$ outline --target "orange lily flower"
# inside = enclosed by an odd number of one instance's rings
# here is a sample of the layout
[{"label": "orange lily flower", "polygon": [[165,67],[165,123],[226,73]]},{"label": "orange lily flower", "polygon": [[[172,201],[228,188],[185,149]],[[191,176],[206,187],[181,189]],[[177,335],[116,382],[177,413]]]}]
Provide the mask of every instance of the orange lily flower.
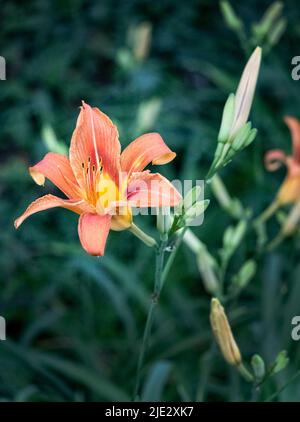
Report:
[{"label": "orange lily flower", "polygon": [[284,205],[285,204],[294,203],[300,199],[300,122],[294,117],[288,116],[284,119],[290,130],[292,138],[293,152],[291,156],[286,155],[282,150],[272,150],[266,153],[265,158],[265,162],[266,168],[270,171],[274,171],[281,167],[282,164],[286,165],[287,169],[287,174],[278,192],[277,197],[278,204]]},{"label": "orange lily flower", "polygon": [[181,195],[168,180],[158,173],[153,174],[143,169],[150,163],[158,165],[166,164],[175,158],[176,154],[169,149],[158,133],[150,133],[142,135],[125,148],[121,155],[117,128],[106,115],[97,108],[92,108],[87,104],[83,102],[72,138],[69,153],[69,158],[63,155],[49,152],[39,163],[29,169],[30,174],[38,185],[43,185],[46,177],[66,195],[68,199],[63,199],[50,194],[43,196],[32,202],[21,216],[14,221],[17,229],[26,218],[37,212],[56,207],[62,207],[79,214],[78,232],[82,246],[89,254],[98,256],[103,255],[108,234],[110,229],[119,231],[130,228],[132,224],[132,207],[152,207],[175,206],[181,201]]}]

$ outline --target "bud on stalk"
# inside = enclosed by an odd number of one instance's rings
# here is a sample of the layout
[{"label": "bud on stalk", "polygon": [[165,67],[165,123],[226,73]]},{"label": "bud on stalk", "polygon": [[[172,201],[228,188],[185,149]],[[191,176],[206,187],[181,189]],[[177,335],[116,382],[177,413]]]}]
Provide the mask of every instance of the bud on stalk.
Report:
[{"label": "bud on stalk", "polygon": [[241,364],[242,360],[241,354],[233,336],[228,320],[223,307],[217,298],[213,298],[211,302],[211,307],[210,320],[213,333],[223,355],[226,361],[231,365],[238,366]]}]

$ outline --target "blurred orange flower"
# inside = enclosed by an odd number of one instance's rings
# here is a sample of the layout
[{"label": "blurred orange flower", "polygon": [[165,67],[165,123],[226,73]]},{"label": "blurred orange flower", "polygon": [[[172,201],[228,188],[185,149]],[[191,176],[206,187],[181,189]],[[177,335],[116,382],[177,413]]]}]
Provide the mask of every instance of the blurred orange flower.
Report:
[{"label": "blurred orange flower", "polygon": [[55,207],[62,207],[79,214],[78,233],[83,248],[91,255],[103,255],[109,230],[123,230],[129,228],[132,224],[132,206],[143,207],[157,207],[178,205],[182,197],[169,181],[158,173],[153,174],[148,171],[143,171],[148,164],[166,164],[175,158],[176,154],[169,149],[159,134],[155,133],[149,133],[141,136],[131,143],[121,154],[117,128],[105,114],[83,102],[71,142],[69,153],[69,158],[63,155],[49,152],[39,163],[28,169],[36,184],[43,185],[46,177],[66,195],[68,199],[63,199],[50,194],[43,196],[31,203],[22,215],[15,220],[15,228],[19,227],[25,219],[34,213]]},{"label": "blurred orange flower", "polygon": [[265,158],[265,162],[266,168],[270,171],[275,171],[284,164],[287,168],[287,174],[277,194],[277,202],[282,205],[297,202],[300,198],[300,121],[293,117],[288,116],[284,119],[290,130],[292,139],[293,149],[292,155],[287,155],[281,150],[272,150],[266,153]]}]

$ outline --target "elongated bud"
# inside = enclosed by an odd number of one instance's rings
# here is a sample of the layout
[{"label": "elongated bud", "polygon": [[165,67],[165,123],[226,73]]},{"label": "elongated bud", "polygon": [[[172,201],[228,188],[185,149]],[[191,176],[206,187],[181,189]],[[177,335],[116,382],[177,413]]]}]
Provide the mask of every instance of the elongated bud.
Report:
[{"label": "elongated bud", "polygon": [[228,98],[224,107],[221,125],[218,136],[218,142],[213,161],[206,178],[209,181],[219,169],[227,164],[237,152],[248,146],[254,139],[256,135],[256,130],[252,128],[251,123],[247,123],[254,96],[261,60],[261,48],[257,47],[252,54],[245,67],[242,75],[235,95],[231,94]]},{"label": "elongated bud", "polygon": [[196,185],[198,186],[195,186],[191,189],[189,191],[185,196],[183,200],[183,206],[185,210],[187,210],[191,207],[197,202],[202,190],[202,188],[200,185]]},{"label": "elongated bud", "polygon": [[287,26],[287,20],[283,18],[279,20],[274,27],[270,32],[268,37],[269,39],[269,43],[271,47],[275,45],[278,42],[285,31]]},{"label": "elongated bud", "polygon": [[289,362],[289,358],[286,350],[282,350],[277,356],[272,366],[272,374],[275,374],[279,372],[285,368],[288,364]]},{"label": "elongated bud", "polygon": [[136,27],[134,31],[133,38],[133,52],[135,57],[138,61],[142,61],[143,60],[148,56],[151,43],[151,39],[152,27],[150,23],[148,22],[143,22]]},{"label": "elongated bud", "polygon": [[234,11],[230,3],[229,2],[224,0],[220,2],[221,11],[222,11],[225,20],[228,27],[232,29],[232,30],[239,31],[243,28],[243,23],[238,17]]},{"label": "elongated bud", "polygon": [[207,208],[210,202],[211,201],[207,199],[199,202],[198,202],[189,209],[187,210],[185,214],[186,222],[187,225],[191,224],[194,220],[203,215],[203,214]]},{"label": "elongated bud", "polygon": [[243,207],[240,202],[237,198],[231,198],[221,178],[216,174],[211,181],[211,188],[214,195],[223,209],[224,209],[231,215],[235,218],[241,219],[244,213]]},{"label": "elongated bud", "polygon": [[215,271],[216,263],[213,258],[209,253],[206,247],[194,234],[190,229],[187,229],[184,235],[183,240],[196,256],[196,259],[199,271],[200,272],[205,289],[211,294],[216,294],[219,290],[219,283]]},{"label": "elongated bud", "polygon": [[262,38],[266,36],[274,27],[276,23],[276,20],[280,17],[283,7],[283,3],[278,1],[272,4],[267,10],[264,15],[261,21],[253,26],[253,29],[258,38]]},{"label": "elongated bud", "polygon": [[252,259],[248,259],[243,265],[232,281],[232,287],[234,287],[238,289],[242,289],[245,288],[255,275],[257,266],[255,261]]},{"label": "elongated bud", "polygon": [[198,253],[202,251],[204,245],[203,244],[197,236],[189,229],[187,229],[184,234],[183,240],[193,253],[197,255]]},{"label": "elongated bud", "polygon": [[202,278],[203,283],[206,291],[211,294],[216,294],[219,290],[219,283],[214,270],[213,265],[208,254],[204,248],[204,250],[200,252],[197,256],[197,265]]},{"label": "elongated bud", "polygon": [[242,74],[238,88],[236,92],[235,101],[235,111],[234,120],[229,137],[234,138],[237,133],[243,125],[247,122],[253,100],[255,90],[260,66],[261,58],[261,48],[257,47],[252,54],[247,63]]},{"label": "elongated bud", "polygon": [[169,231],[171,227],[171,222],[170,207],[159,207],[161,208],[157,208],[157,228],[159,232],[163,235],[167,234]]},{"label": "elongated bud", "polygon": [[227,253],[232,254],[237,248],[241,242],[243,237],[244,236],[247,229],[247,221],[245,220],[241,220],[237,225],[236,227],[230,226],[226,229],[224,234],[223,241],[224,249]]},{"label": "elongated bud", "polygon": [[223,355],[223,356],[228,363],[235,366],[239,366],[241,364],[242,360],[241,354],[233,336],[228,320],[223,307],[217,298],[213,298],[211,302],[211,307],[210,320],[213,333]]}]

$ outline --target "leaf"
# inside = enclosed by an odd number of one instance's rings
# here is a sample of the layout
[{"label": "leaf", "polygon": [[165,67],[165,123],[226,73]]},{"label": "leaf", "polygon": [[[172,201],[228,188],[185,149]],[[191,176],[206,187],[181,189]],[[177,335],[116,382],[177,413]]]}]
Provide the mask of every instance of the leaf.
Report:
[{"label": "leaf", "polygon": [[151,369],[148,377],[145,383],[141,397],[142,401],[149,402],[158,402],[162,400],[162,394],[165,386],[169,377],[172,366],[170,362],[165,361],[161,361],[154,364]]},{"label": "leaf", "polygon": [[113,401],[128,401],[129,399],[127,394],[116,386],[110,381],[106,379],[100,374],[95,373],[92,369],[88,369],[79,364],[67,360],[41,353],[35,353],[36,360],[45,365],[67,376],[73,380],[86,386],[97,394],[100,398]]},{"label": "leaf", "polygon": [[123,290],[119,289],[119,287],[115,285],[114,281],[109,277],[101,266],[100,266],[98,261],[89,256],[80,256],[70,262],[72,266],[83,271],[88,275],[107,293],[116,312],[119,316],[125,327],[127,331],[127,335],[132,338],[135,336],[136,330],[135,320],[129,307]]}]

